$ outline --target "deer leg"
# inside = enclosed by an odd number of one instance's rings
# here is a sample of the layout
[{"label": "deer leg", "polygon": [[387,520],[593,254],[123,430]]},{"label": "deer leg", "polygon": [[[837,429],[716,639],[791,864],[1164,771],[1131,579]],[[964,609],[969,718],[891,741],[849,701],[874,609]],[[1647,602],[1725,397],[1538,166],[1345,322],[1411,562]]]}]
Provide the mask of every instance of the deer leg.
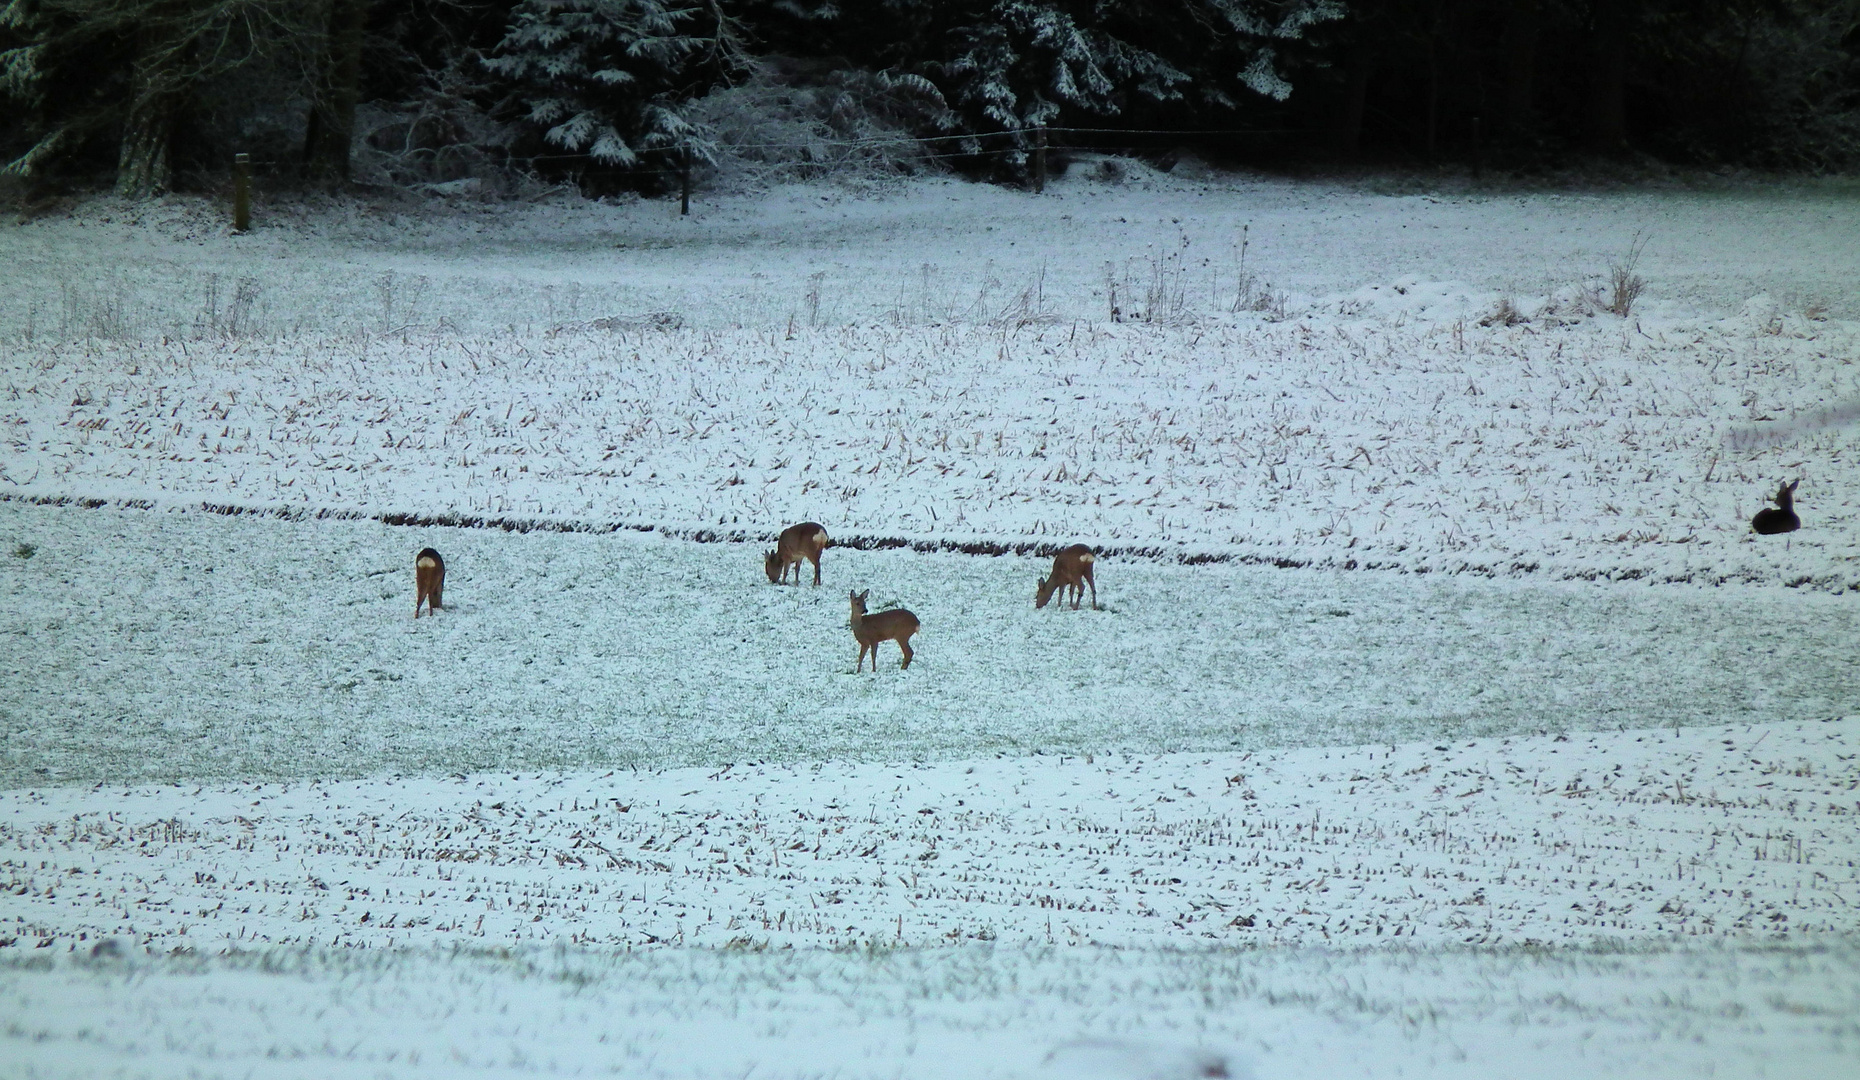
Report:
[{"label": "deer leg", "polygon": [[908,643],[908,637],[901,637],[897,639],[902,653],[901,670],[909,668],[913,655],[913,651]]},{"label": "deer leg", "polygon": [[1092,610],[1098,610],[1099,605],[1096,598],[1095,587],[1095,579],[1088,571],[1084,579],[1091,585],[1092,605]]},{"label": "deer leg", "polygon": [[[814,586],[818,587],[821,583],[821,579],[820,558],[817,552],[810,557],[814,568]],[[797,583],[798,585],[799,568],[797,563]]]}]

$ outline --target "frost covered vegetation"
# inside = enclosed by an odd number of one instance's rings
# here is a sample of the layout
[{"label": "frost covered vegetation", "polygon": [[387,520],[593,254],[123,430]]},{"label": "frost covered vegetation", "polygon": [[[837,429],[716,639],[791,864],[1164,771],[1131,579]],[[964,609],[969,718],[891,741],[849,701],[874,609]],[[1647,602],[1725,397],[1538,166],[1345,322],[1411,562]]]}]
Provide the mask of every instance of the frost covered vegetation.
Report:
[{"label": "frost covered vegetation", "polygon": [[[0,232],[0,259],[22,270],[0,320],[0,1073],[45,1076],[557,1074],[1121,1078],[1384,1076],[1847,1076],[1859,1041],[1854,506],[1855,210],[1836,190],[1443,199],[1166,174],[1110,158],[1032,196],[932,179],[862,202],[824,185],[711,203],[682,223],[653,201],[555,198],[529,210],[284,212],[239,238],[194,201],[97,202]],[[912,666],[853,675],[846,592],[860,589],[921,619]],[[805,518],[828,528],[822,588],[768,585],[761,555],[779,528]],[[1052,547],[1080,539],[1096,546],[1098,609],[1034,609]],[[425,544],[447,558],[446,609],[414,622],[411,562]],[[1783,479],[1798,480],[1799,532],[1757,538],[1747,522]]]},{"label": "frost covered vegetation", "polygon": [[1837,482],[1804,491],[1821,527],[1784,550],[1751,538],[1747,520],[1785,471],[1806,469],[1831,481],[1852,469],[1852,430],[1839,424],[1780,442],[1731,440],[1858,393],[1848,330],[1806,323],[1799,334],[1753,332],[1748,322],[1499,327],[1337,316],[1177,329],[1099,323],[714,331],[595,329],[472,341],[432,335],[270,342],[52,343],[20,350],[8,413],[13,453],[4,466],[7,496],[124,499],[308,512],[369,510],[761,538],[788,520],[817,519],[841,542],[1048,543],[1084,537],[1108,549],[1346,569],[1807,585],[1839,592],[1860,587],[1852,496]]},{"label": "frost covered vegetation", "polygon": [[[1010,758],[915,765],[740,764],[641,772],[466,777],[132,788],[101,812],[85,787],[5,794],[0,832],[17,913],[11,946],[47,947],[128,933],[153,952],[283,945],[366,948],[504,945],[929,946],[969,940],[1138,947],[1364,944],[1587,946],[1600,939],[1842,941],[1853,925],[1855,780],[1854,722],[1545,736],[1288,751]],[[152,901],[141,884],[162,877],[171,885]]]}]

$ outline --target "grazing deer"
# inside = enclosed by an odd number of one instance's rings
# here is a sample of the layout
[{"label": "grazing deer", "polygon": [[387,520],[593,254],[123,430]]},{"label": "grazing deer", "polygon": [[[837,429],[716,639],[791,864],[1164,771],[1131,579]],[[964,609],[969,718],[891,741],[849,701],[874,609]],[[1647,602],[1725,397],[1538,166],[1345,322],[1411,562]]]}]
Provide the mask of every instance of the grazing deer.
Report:
[{"label": "grazing deer", "polygon": [[1071,591],[1073,609],[1078,610],[1087,583],[1091,588],[1093,609],[1097,608],[1093,568],[1095,557],[1090,548],[1082,544],[1074,544],[1055,554],[1051,576],[1039,581],[1036,596],[1036,608],[1044,608],[1057,591],[1063,603],[1066,589]]},{"label": "grazing deer", "polygon": [[851,605],[850,626],[853,634],[860,647],[856,673],[861,670],[867,651],[871,653],[874,673],[876,669],[877,644],[885,640],[896,640],[902,652],[901,669],[908,668],[914,654],[908,640],[920,627],[918,619],[910,612],[901,608],[886,610],[868,617],[865,602],[869,595],[869,590],[863,593],[849,593]]},{"label": "grazing deer", "polygon": [[1777,493],[1774,497],[1775,507],[1762,509],[1752,518],[1751,527],[1758,534],[1770,535],[1793,532],[1800,527],[1800,520],[1793,508],[1793,494],[1800,480],[1780,485]]},{"label": "grazing deer", "polygon": [[442,607],[442,593],[445,570],[443,559],[435,549],[424,548],[416,556],[416,602],[415,619],[419,617],[422,604],[427,605],[429,615]]},{"label": "grazing deer", "polygon": [[811,561],[814,568],[814,586],[821,585],[820,559],[829,539],[823,527],[814,522],[806,522],[786,528],[779,536],[776,550],[765,554],[765,571],[771,583],[784,584],[790,566],[794,571],[795,584],[799,584],[801,575],[800,564],[804,559]]}]

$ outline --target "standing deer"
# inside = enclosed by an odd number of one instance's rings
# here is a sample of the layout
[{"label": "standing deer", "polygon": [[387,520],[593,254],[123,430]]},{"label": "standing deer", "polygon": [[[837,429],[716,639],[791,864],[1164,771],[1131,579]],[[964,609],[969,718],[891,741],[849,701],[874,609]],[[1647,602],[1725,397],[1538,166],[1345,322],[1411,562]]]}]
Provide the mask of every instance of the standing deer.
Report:
[{"label": "standing deer", "polygon": [[427,606],[429,615],[442,607],[442,593],[445,571],[444,561],[437,551],[431,548],[423,548],[416,557],[416,602],[415,619],[419,617],[422,604]]},{"label": "standing deer", "polygon": [[1051,576],[1039,581],[1036,596],[1036,608],[1044,608],[1057,591],[1063,603],[1066,589],[1071,591],[1073,609],[1078,610],[1087,583],[1091,588],[1093,609],[1097,608],[1093,567],[1096,558],[1087,545],[1075,544],[1062,550],[1055,555]]},{"label": "standing deer", "polygon": [[1762,509],[1755,514],[1751,522],[1752,529],[1759,534],[1770,535],[1793,532],[1800,527],[1800,520],[1793,508],[1793,494],[1800,479],[1780,485],[1777,493],[1774,497],[1775,507]]},{"label": "standing deer", "polygon": [[765,554],[765,571],[771,583],[784,584],[790,566],[794,571],[795,584],[799,584],[801,575],[800,564],[804,559],[811,561],[814,568],[814,586],[821,585],[820,558],[829,540],[823,527],[814,522],[806,522],[786,528],[779,536],[776,550]]},{"label": "standing deer", "polygon": [[907,669],[914,655],[908,640],[920,627],[918,619],[910,612],[901,608],[886,610],[868,617],[865,602],[869,595],[868,590],[862,593],[849,593],[851,606],[850,625],[853,634],[860,647],[856,673],[861,670],[867,651],[871,653],[874,673],[876,669],[877,644],[885,640],[896,640],[902,651],[901,669]]}]

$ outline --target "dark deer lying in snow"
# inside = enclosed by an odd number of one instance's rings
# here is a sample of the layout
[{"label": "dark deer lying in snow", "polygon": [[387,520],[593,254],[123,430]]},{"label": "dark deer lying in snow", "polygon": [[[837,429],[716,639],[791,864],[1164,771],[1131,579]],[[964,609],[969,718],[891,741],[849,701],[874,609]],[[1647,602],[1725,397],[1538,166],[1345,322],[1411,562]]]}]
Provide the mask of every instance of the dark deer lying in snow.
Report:
[{"label": "dark deer lying in snow", "polygon": [[1780,485],[1774,499],[1775,507],[1764,509],[1755,514],[1751,522],[1752,530],[1759,534],[1770,535],[1793,532],[1800,527],[1800,520],[1793,508],[1793,494],[1798,484],[1799,480]]}]

